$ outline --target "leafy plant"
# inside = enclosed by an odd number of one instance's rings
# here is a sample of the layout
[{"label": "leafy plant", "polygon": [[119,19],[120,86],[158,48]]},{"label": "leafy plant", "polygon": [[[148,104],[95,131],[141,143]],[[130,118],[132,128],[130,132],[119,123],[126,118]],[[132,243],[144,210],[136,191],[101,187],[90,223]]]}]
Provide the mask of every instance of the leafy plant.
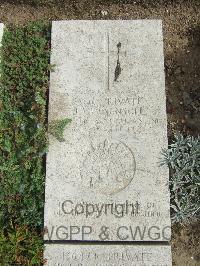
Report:
[{"label": "leafy plant", "polygon": [[64,118],[66,119],[52,121],[49,125],[49,133],[55,137],[58,141],[63,142],[65,140],[63,136],[65,128],[69,123],[71,123],[72,120],[68,118]]},{"label": "leafy plant", "polygon": [[43,265],[43,260],[42,256],[43,246],[42,236],[33,230],[27,227],[24,226],[20,227],[11,228],[8,231],[4,232],[0,229],[0,265],[6,266],[15,265],[27,265],[25,266],[34,265]]},{"label": "leafy plant", "polygon": [[49,25],[41,22],[34,22],[22,27],[10,27],[5,29],[2,42],[1,57],[0,103],[0,206],[0,265],[41,265],[42,247],[43,243],[42,236],[35,230],[42,228],[43,223],[44,191],[45,169],[44,158],[47,147],[46,112],[46,96],[48,87],[50,64],[50,30]]},{"label": "leafy plant", "polygon": [[0,183],[1,188],[0,193],[0,227],[7,228],[11,222],[16,224],[38,226],[42,227],[43,221],[44,181],[45,174],[44,157],[46,150],[46,128],[45,124],[46,116],[46,94],[48,86],[50,49],[49,50],[50,42],[49,26],[41,22],[35,22],[23,27],[10,28],[5,29],[2,44],[1,61],[0,106]]},{"label": "leafy plant", "polygon": [[170,143],[168,150],[163,150],[164,159],[162,164],[167,164],[170,169],[170,180],[171,202],[171,211],[172,221],[185,222],[192,218],[198,217],[200,214],[200,137],[195,138],[190,136],[184,137],[180,134],[175,136],[175,139],[171,145]]}]

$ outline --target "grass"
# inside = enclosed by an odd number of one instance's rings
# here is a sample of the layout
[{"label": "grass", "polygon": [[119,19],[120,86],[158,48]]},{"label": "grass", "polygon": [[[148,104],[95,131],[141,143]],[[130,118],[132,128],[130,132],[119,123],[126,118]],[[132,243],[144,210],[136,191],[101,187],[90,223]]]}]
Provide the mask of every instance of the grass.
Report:
[{"label": "grass", "polygon": [[46,96],[48,85],[49,76],[50,40],[50,31],[49,26],[41,22],[35,22],[22,27],[10,27],[5,29],[2,43],[1,60],[0,108],[0,210],[0,261],[5,260],[4,265],[12,265],[11,262],[17,265],[40,265],[38,261],[41,257],[38,252],[41,248],[41,236],[35,232],[42,228],[43,224],[44,187],[45,171],[44,157],[46,152]]}]

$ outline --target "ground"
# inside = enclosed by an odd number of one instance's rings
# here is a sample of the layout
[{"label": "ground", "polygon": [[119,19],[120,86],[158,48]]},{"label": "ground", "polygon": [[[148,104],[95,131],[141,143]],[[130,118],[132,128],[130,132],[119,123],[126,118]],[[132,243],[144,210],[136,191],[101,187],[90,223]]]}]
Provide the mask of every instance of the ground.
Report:
[{"label": "ground", "polygon": [[200,266],[200,232],[199,221],[195,221],[188,225],[173,225],[172,230],[172,239],[171,243],[172,245],[173,265],[176,266]]},{"label": "ground", "polygon": [[[167,103],[168,125],[168,135],[170,139],[175,132],[180,131],[185,134],[196,135],[200,133],[200,32],[200,0],[192,1],[177,0],[165,1],[165,4],[153,4],[154,1],[149,0],[145,2],[137,0],[133,1],[123,1],[127,4],[121,4],[116,1],[104,1],[86,0],[74,1],[66,0],[61,4],[53,5],[49,7],[45,6],[35,7],[27,5],[12,4],[16,1],[6,1],[0,0],[0,21],[6,24],[23,24],[29,21],[41,19],[51,20],[74,19],[160,19],[163,21],[164,43],[166,82]],[[180,266],[195,266],[200,265],[200,229],[197,222],[184,226],[176,225],[173,226],[173,237],[172,241],[173,259],[173,265]]]}]

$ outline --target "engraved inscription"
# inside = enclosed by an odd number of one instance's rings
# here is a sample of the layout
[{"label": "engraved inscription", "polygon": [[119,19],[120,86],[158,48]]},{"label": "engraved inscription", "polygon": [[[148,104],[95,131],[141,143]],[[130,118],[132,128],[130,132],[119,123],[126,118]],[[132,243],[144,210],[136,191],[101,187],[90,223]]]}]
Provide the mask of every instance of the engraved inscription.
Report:
[{"label": "engraved inscription", "polygon": [[[94,98],[90,98],[85,101],[78,99],[77,97],[73,99],[74,104],[75,102],[75,107],[72,107],[73,111],[73,119],[74,131],[77,127],[84,126],[87,132],[88,128],[89,130],[91,123],[94,127],[93,116],[91,116],[95,113],[102,118],[95,122],[96,130],[99,130],[111,132],[123,132],[125,131],[131,133],[136,134],[136,130],[142,130],[141,121],[145,122],[148,118],[147,117],[148,110],[145,105],[145,99],[141,96],[136,96],[134,97],[123,97],[119,98],[115,97],[105,97],[99,104]],[[105,125],[105,121],[108,121],[107,125]],[[87,106],[87,109],[84,107]]]}]

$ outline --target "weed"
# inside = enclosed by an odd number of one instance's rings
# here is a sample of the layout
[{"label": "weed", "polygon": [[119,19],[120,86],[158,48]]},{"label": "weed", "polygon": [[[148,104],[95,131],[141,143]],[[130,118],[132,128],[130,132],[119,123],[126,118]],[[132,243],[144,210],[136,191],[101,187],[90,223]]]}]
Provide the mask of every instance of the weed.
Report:
[{"label": "weed", "polygon": [[66,119],[52,121],[49,125],[49,133],[55,137],[58,141],[63,142],[65,140],[63,136],[64,130],[66,126],[70,123],[71,123],[72,120],[67,118],[64,118]]}]

